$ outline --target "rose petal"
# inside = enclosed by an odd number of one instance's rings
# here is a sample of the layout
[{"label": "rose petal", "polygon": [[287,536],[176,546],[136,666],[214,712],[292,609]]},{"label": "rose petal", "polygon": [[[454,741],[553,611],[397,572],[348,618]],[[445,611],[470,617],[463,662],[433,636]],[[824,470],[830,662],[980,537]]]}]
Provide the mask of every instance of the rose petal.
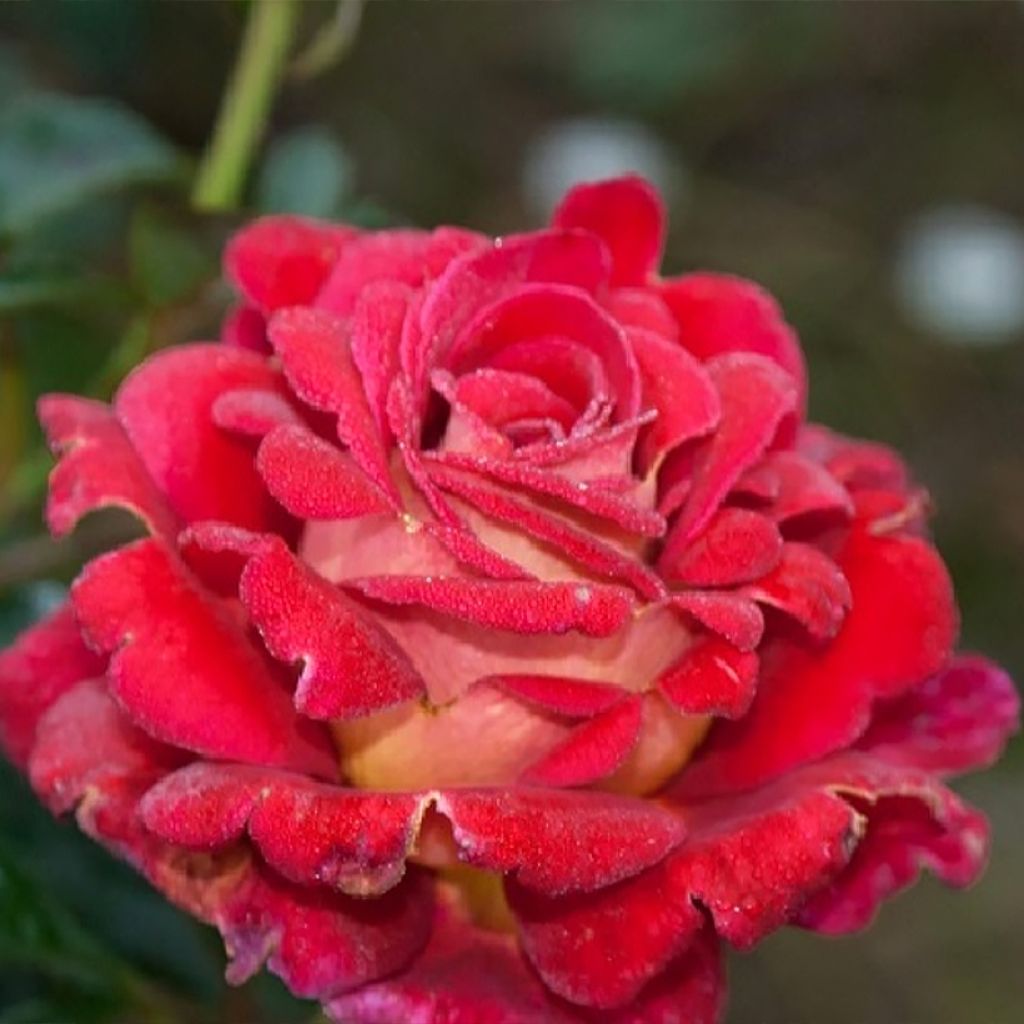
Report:
[{"label": "rose petal", "polygon": [[657,687],[676,708],[686,714],[723,716],[736,719],[746,713],[754,696],[759,664],[758,656],[752,652],[742,652],[729,643],[718,638],[709,638],[691,648],[657,680]]},{"label": "rose petal", "polygon": [[677,524],[670,530],[658,562],[659,572],[671,582],[694,587],[734,586],[761,577],[775,569],[783,555],[783,539],[774,523],[766,517],[747,509],[726,507],[718,510],[701,533],[691,540],[686,540],[686,534]]},{"label": "rose petal", "polygon": [[334,719],[369,714],[422,695],[425,685],[398,644],[362,609],[346,595],[302,565],[279,540],[252,557],[241,576],[239,595],[272,656],[287,663],[302,662],[303,668],[295,693],[295,705],[303,714],[316,719]]},{"label": "rose petal", "polygon": [[559,634],[574,630],[590,636],[608,636],[624,624],[632,609],[632,599],[625,588],[602,584],[584,584],[522,580],[491,581],[454,577],[424,577],[391,575],[349,580],[345,583],[372,600],[401,605],[415,604],[491,628],[527,634]]},{"label": "rose petal", "polygon": [[303,519],[326,520],[344,519],[383,513],[393,509],[392,503],[380,489],[359,467],[351,456],[316,435],[305,426],[283,425],[276,428],[263,439],[255,460],[255,465],[270,494],[291,514]]},{"label": "rose petal", "polygon": [[623,763],[637,742],[642,721],[643,699],[637,695],[623,700],[613,707],[596,715],[578,727],[563,741],[527,770],[523,775],[523,781],[529,784],[558,787],[566,787],[587,785],[610,775]]},{"label": "rose petal", "polygon": [[220,339],[223,344],[253,351],[265,355],[272,351],[266,335],[266,319],[262,313],[252,306],[240,303],[227,313],[221,327]]},{"label": "rose petal", "polygon": [[304,218],[286,215],[265,217],[253,221],[233,236],[225,250],[224,259],[225,274],[238,286],[250,303],[266,314],[283,306],[308,303],[315,297],[339,256],[358,236],[354,229]]},{"label": "rose petal", "polygon": [[758,606],[748,598],[732,593],[691,591],[671,595],[667,603],[694,619],[707,629],[719,635],[741,651],[750,651],[757,647],[761,640],[764,630],[764,618]]},{"label": "rose petal", "polygon": [[82,680],[102,675],[107,660],[85,648],[70,604],[66,603],[17,637],[12,645],[0,653],[0,743],[6,756],[20,768],[25,767],[35,739],[37,723],[50,706],[72,687]]},{"label": "rose petal", "polygon": [[219,429],[214,423],[211,408],[220,394],[241,388],[279,389],[279,378],[264,360],[251,352],[212,344],[194,344],[167,349],[150,357],[127,377],[115,397],[114,409],[150,475],[176,513],[186,522],[203,519],[221,519],[247,528],[279,531],[284,526],[282,514],[267,494],[253,464],[252,451],[244,440]]},{"label": "rose petal", "polygon": [[271,675],[223,605],[202,590],[167,548],[153,539],[137,542],[89,563],[71,588],[74,607],[88,640],[100,650],[112,653],[108,673],[111,690],[136,724],[157,739],[211,756],[279,766],[292,766],[330,777],[337,773],[326,735],[299,722],[286,692]]},{"label": "rose petal", "polygon": [[905,694],[876,704],[869,729],[857,742],[856,746],[888,761],[914,766],[940,775],[955,774],[994,763],[1010,735],[1019,729],[1020,699],[1010,677],[996,665],[979,655],[958,656],[946,669]]},{"label": "rose petal", "polygon": [[771,503],[766,511],[776,522],[783,523],[798,517],[809,515],[836,515],[848,519],[853,513],[853,504],[847,491],[823,466],[793,451],[773,452],[758,466],[738,482],[736,492],[758,494],[758,488],[763,486],[766,476],[770,476],[772,481],[770,497],[761,492]]},{"label": "rose petal", "polygon": [[806,391],[804,360],[795,334],[785,321],[775,300],[756,284],[737,277],[711,273],[693,273],[663,282],[659,293],[677,321],[681,344],[700,359],[706,361],[727,352],[753,352],[768,357],[782,367],[796,382],[800,406]]},{"label": "rose petal", "polygon": [[43,396],[38,403],[38,414],[51,448],[59,459],[49,478],[46,518],[50,531],[58,537],[68,534],[85,514],[111,505],[125,508],[143,522],[151,533],[170,537],[177,533],[177,520],[110,409],[101,403],[68,395]]},{"label": "rose petal", "polygon": [[337,416],[337,435],[347,447],[353,459],[373,482],[398,505],[398,496],[390,475],[384,444],[370,407],[357,369],[349,349],[348,331],[344,323],[325,311],[306,308],[290,308],[278,312],[269,323],[269,335],[275,351],[282,361],[284,372],[292,388],[301,399],[314,408]]},{"label": "rose petal", "polygon": [[251,437],[262,438],[278,425],[301,425],[301,418],[287,399],[275,391],[253,388],[240,388],[222,393],[214,402],[211,408],[213,422],[221,428]]},{"label": "rose petal", "polygon": [[479,683],[495,686],[518,699],[550,711],[573,718],[590,718],[608,710],[621,701],[626,692],[618,686],[555,676],[527,675],[503,675],[482,678]]},{"label": "rose petal", "polygon": [[947,570],[934,550],[921,540],[899,537],[873,537],[855,530],[837,559],[853,593],[852,607],[840,631],[828,646],[816,651],[792,641],[777,641],[764,653],[758,695],[746,717],[736,722],[720,723],[683,779],[684,789],[691,794],[728,791],[749,786],[848,745],[864,730],[874,700],[897,696],[940,669],[948,657],[958,624]]},{"label": "rose petal", "polygon": [[797,395],[793,379],[765,357],[744,353],[735,353],[717,357],[707,364],[707,369],[718,391],[721,403],[721,420],[717,430],[697,457],[691,487],[676,526],[682,543],[692,540],[706,525],[723,499],[742,474],[761,456],[772,440],[783,418],[794,410]]},{"label": "rose petal", "polygon": [[612,284],[616,286],[646,283],[659,266],[665,241],[665,211],[660,195],[647,181],[635,175],[580,185],[569,190],[551,219],[554,227],[583,229],[594,233],[604,241],[612,256]]}]

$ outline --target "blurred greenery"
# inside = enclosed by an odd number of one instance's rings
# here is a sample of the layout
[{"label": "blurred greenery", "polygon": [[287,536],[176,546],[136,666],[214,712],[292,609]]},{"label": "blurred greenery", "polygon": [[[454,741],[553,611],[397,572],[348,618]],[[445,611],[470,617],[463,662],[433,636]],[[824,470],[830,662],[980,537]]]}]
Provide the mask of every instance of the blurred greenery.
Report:
[{"label": "blurred greenery", "polygon": [[[666,267],[726,269],[759,279],[776,293],[803,338],[811,369],[813,415],[844,430],[887,441],[902,449],[937,501],[935,528],[959,589],[965,639],[1024,675],[1024,450],[1024,331],[989,346],[948,343],[901,305],[895,282],[904,239],[917,215],[941,204],[976,203],[1024,223],[1024,7],[1011,1],[980,4],[621,3],[368,5],[352,48],[359,4],[304,4],[291,63],[237,212],[200,215],[188,202],[193,174],[207,143],[249,5],[237,0],[67,3],[0,5],[0,643],[55,602],[78,566],[107,536],[88,522],[74,540],[53,545],[41,534],[40,507],[48,461],[33,414],[36,397],[54,388],[107,397],[130,366],[153,348],[213,334],[228,297],[218,278],[219,247],[236,222],[259,211],[292,211],[373,225],[449,221],[501,232],[539,221],[540,201],[526,186],[537,140],[572,120],[576,148],[561,159],[581,161],[580,127],[591,118],[625,120],[661,154],[676,191]],[[37,806],[17,774],[4,766],[0,781],[0,1024],[204,1021],[238,1024],[309,1022],[313,1011],[266,977],[229,991],[216,938],[166,905],[131,872]],[[1003,766],[969,792],[995,819],[993,867],[977,893],[961,900],[928,883],[863,936],[835,945],[792,932],[735,961],[734,1018],[740,1024],[1016,1024],[1024,998],[1020,802],[1024,756],[1019,742]],[[609,160],[609,136],[596,131],[587,160]]]}]

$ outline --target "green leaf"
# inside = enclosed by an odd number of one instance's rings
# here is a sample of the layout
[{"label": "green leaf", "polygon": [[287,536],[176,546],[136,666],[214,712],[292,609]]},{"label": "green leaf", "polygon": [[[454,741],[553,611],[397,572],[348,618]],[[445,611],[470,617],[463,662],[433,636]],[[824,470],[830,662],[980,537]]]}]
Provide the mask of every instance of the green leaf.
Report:
[{"label": "green leaf", "polygon": [[185,300],[207,279],[214,275],[216,267],[207,249],[201,245],[185,230],[154,210],[142,208],[134,219],[129,238],[129,256],[133,278],[148,305],[155,307],[168,306]]},{"label": "green leaf", "polygon": [[9,273],[0,275],[0,315],[7,315],[40,306],[55,305],[91,297],[95,294],[96,282],[76,275],[56,273]]},{"label": "green leaf", "polygon": [[180,172],[181,163],[174,149],[132,112],[110,101],[34,93],[16,100],[0,113],[0,234],[15,234],[26,231],[43,218],[104,192],[135,184],[170,181]]},{"label": "green leaf", "polygon": [[261,171],[257,189],[257,205],[266,212],[287,213],[326,218],[337,214],[339,206],[351,190],[353,175],[351,160],[340,143],[325,129],[318,127],[304,127],[285,135],[272,144]]}]

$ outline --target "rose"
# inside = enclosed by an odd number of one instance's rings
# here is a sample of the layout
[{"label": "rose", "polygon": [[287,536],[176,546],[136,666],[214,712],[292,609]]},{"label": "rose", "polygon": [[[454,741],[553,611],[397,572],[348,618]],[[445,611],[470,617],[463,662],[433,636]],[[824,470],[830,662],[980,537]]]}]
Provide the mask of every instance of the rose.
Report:
[{"label": "rose", "polygon": [[952,656],[957,617],[946,570],[923,532],[924,499],[890,450],[805,425],[803,357],[773,301],[749,282],[711,274],[658,278],[664,224],[659,198],[638,178],[577,187],[544,232],[493,240],[456,229],[368,232],[292,218],[266,218],[245,228],[227,248],[226,269],[242,296],[221,340],[159,352],[128,376],[111,407],[65,395],[44,398],[39,413],[58,456],[46,516],[58,536],[98,506],[121,505],[139,516],[151,535],[89,563],[73,587],[70,604],[25,633],[0,660],[0,718],[4,747],[54,812],[75,809],[81,827],[133,864],[173,901],[221,929],[237,982],[267,963],[298,995],[319,999],[338,1021],[405,1021],[711,1021],[720,1014],[719,938],[744,949],[787,922],[833,934],[865,926],[880,901],[911,882],[922,865],[955,886],[973,881],[985,860],[986,822],[940,780],[993,760],[1017,719],[1009,679],[983,658]]}]

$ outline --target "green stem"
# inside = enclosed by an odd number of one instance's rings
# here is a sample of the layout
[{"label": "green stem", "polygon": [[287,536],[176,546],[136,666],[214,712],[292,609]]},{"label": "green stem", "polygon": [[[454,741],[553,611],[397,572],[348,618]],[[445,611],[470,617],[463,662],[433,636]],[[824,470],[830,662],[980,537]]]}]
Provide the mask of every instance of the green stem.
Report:
[{"label": "green stem", "polygon": [[196,176],[192,197],[195,207],[207,210],[232,209],[238,203],[255,150],[260,141],[277,84],[281,77],[297,23],[299,0],[252,0],[251,8],[235,66],[223,99],[212,136]]}]

